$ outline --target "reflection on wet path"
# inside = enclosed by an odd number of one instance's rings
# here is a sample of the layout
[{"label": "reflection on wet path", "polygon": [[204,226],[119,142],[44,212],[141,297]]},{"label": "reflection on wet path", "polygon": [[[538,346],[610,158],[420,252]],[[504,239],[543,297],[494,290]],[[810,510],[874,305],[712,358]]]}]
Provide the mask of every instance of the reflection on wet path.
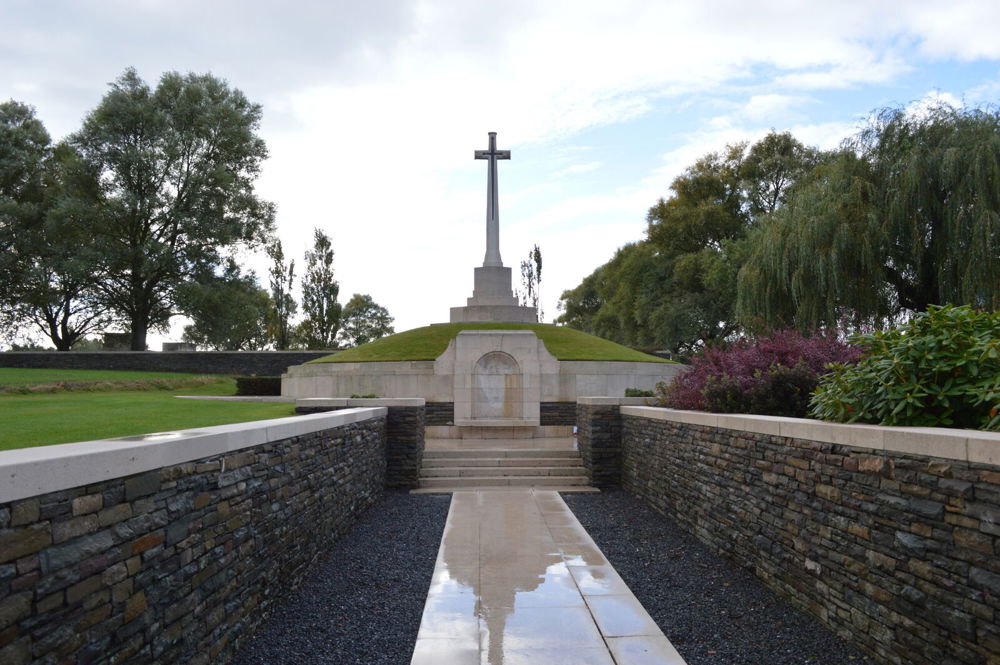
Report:
[{"label": "reflection on wet path", "polygon": [[601,553],[556,492],[525,489],[521,491],[467,491],[454,494],[411,665],[511,665],[572,663],[578,665],[683,665],[683,661]]}]

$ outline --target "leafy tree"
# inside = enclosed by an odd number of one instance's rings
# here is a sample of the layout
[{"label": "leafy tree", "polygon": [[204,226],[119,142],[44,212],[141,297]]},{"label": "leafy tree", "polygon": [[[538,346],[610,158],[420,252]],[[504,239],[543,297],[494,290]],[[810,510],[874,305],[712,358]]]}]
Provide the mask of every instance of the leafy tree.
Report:
[{"label": "leafy tree", "polygon": [[262,107],[249,102],[243,93],[211,75],[165,73],[154,91],[131,68],[112,83],[110,90],[69,141],[86,167],[75,171],[82,178],[89,178],[99,186],[98,198],[71,202],[90,206],[88,231],[102,249],[92,268],[99,276],[100,299],[130,331],[132,350],[145,349],[147,330],[165,326],[174,312],[177,287],[221,264],[226,249],[239,244],[253,245],[265,241],[273,228],[273,206],[255,197],[253,185],[268,151],[257,133]]},{"label": "leafy tree", "polygon": [[774,212],[785,203],[792,188],[820,162],[822,155],[816,150],[803,145],[788,132],[772,132],[751,147],[740,167],[740,178],[745,188],[745,193],[750,215],[755,219]]},{"label": "leafy tree", "polygon": [[[51,146],[48,134],[30,107],[12,101],[0,105],[0,249],[0,300],[6,325],[13,327],[32,325],[45,333],[58,350],[68,350],[86,334],[103,328],[108,322],[105,309],[98,299],[91,263],[98,250],[87,227],[90,217],[86,210],[63,199],[72,190],[69,181],[80,165],[77,154],[67,145]],[[93,198],[97,188],[76,192]]]},{"label": "leafy tree", "polygon": [[520,306],[535,307],[537,320],[542,321],[544,317],[540,302],[540,286],[542,271],[542,257],[540,249],[537,244],[529,252],[527,260],[522,260],[520,265],[523,291],[517,293]]},{"label": "leafy tree", "polygon": [[672,182],[673,197],[659,200],[647,213],[647,239],[620,249],[609,263],[599,268],[578,287],[564,293],[560,302],[564,312],[559,321],[628,345],[689,353],[705,345],[731,338],[743,329],[735,314],[736,276],[747,257],[746,238],[749,231],[785,202],[798,183],[821,159],[820,153],[801,144],[788,133],[772,133],[750,147],[743,142],[703,157]]},{"label": "leafy tree", "polygon": [[271,308],[271,299],[267,291],[261,288],[253,274],[243,274],[234,260],[230,258],[226,261],[222,275],[212,273],[199,280],[182,285],[178,290],[177,300],[183,311],[193,319],[193,323],[184,328],[184,339],[201,347],[216,350],[261,350],[270,342],[266,321]]},{"label": "leafy tree", "polygon": [[52,155],[51,139],[42,122],[36,118],[33,107],[11,100],[0,104],[0,281],[3,293],[9,293],[16,287],[24,259],[18,252],[14,240],[23,233],[29,233],[42,222],[45,212],[44,163]]},{"label": "leafy tree", "polygon": [[374,302],[370,295],[354,294],[343,309],[341,338],[344,342],[354,346],[358,346],[391,334],[395,332],[392,325],[393,319],[385,308]]},{"label": "leafy tree", "polygon": [[268,333],[276,348],[282,350],[287,349],[291,346],[292,336],[291,318],[296,312],[298,307],[291,292],[293,287],[295,262],[291,259],[286,265],[281,241],[277,239],[267,247],[268,256],[272,259],[272,264],[269,270],[270,277],[271,307],[267,321]]},{"label": "leafy tree", "polygon": [[767,326],[794,325],[801,329],[843,323],[859,328],[881,327],[934,304],[965,304],[992,309],[1000,309],[1000,112],[941,105],[915,113],[889,108],[876,113],[860,133],[848,141],[836,158],[815,169],[783,208],[753,234],[749,259],[739,275],[739,314],[750,323]]},{"label": "leafy tree", "polygon": [[314,230],[314,249],[305,253],[305,271],[302,278],[302,309],[305,316],[298,329],[299,340],[309,349],[329,349],[336,345],[337,334],[340,328],[342,307],[337,301],[339,290],[339,284],[334,278],[334,271],[332,266],[334,254],[330,238],[318,228]]}]

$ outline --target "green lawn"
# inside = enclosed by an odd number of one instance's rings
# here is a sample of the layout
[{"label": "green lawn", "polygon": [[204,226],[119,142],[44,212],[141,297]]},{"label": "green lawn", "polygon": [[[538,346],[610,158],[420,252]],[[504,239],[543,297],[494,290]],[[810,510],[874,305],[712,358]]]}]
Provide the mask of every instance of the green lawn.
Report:
[{"label": "green lawn", "polygon": [[364,345],[312,361],[318,363],[434,360],[445,351],[450,341],[462,330],[532,330],[542,341],[549,352],[559,360],[604,361],[671,362],[571,328],[544,324],[488,323],[455,323],[434,325],[407,331],[386,337]]},{"label": "green lawn", "polygon": [[[160,373],[129,372],[129,381],[151,380],[140,390],[114,390],[102,392],[64,392],[29,394],[0,394],[0,450],[142,434],[283,417],[294,415],[294,406],[290,403],[242,402],[225,402],[176,399],[175,395],[235,395],[235,381],[228,377],[214,377],[210,383],[195,383],[179,389],[159,390],[154,387],[164,378]],[[43,382],[59,382],[69,376],[69,370],[17,370],[17,380],[23,380],[22,385],[39,385],[43,383],[41,373],[48,373]],[[14,381],[12,370],[0,370],[0,386]],[[179,374],[166,374],[167,378],[177,381]],[[32,378],[23,372],[40,372]],[[112,380],[105,376],[97,381]]]}]

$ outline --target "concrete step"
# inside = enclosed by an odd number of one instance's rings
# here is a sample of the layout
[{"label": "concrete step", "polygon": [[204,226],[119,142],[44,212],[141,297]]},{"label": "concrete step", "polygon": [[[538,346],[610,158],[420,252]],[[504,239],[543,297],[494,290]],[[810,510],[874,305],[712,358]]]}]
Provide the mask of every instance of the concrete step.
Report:
[{"label": "concrete step", "polygon": [[580,458],[580,451],[569,449],[484,449],[439,449],[425,450],[422,457],[426,460],[433,459],[484,458]]},{"label": "concrete step", "polygon": [[492,466],[436,467],[432,468],[425,466],[421,471],[420,478],[443,477],[498,477],[521,476],[576,476],[585,475],[585,470],[580,464],[571,466]]},{"label": "concrete step", "polygon": [[490,488],[495,487],[542,487],[546,488],[564,486],[570,487],[577,486],[588,486],[588,480],[586,476],[514,476],[496,477],[471,476],[458,478],[452,477],[437,478],[433,477],[421,477],[420,482],[421,489],[449,487],[468,489],[474,487]]},{"label": "concrete step", "polygon": [[424,458],[422,468],[440,468],[476,466],[483,467],[493,466],[510,467],[523,467],[536,466],[553,467],[558,466],[562,467],[577,466],[583,464],[580,458],[561,457],[551,458],[499,458],[486,457],[482,458]]},{"label": "concrete step", "polygon": [[[469,487],[444,486],[442,487],[424,487],[410,490],[410,493],[419,494],[443,494],[464,491],[471,491],[481,488]],[[543,490],[550,491],[554,491],[562,493],[600,493],[599,489],[589,486],[577,485],[575,486],[546,486]],[[515,486],[499,486],[495,487],[483,488],[492,491],[522,491],[526,488]]]}]

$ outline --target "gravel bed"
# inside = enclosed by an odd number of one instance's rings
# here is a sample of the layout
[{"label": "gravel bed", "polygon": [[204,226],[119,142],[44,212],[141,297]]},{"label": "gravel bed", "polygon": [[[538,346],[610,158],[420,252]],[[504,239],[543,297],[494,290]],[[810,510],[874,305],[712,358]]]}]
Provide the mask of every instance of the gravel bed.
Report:
[{"label": "gravel bed", "polygon": [[234,656],[230,665],[397,665],[410,662],[450,502],[451,495],[415,494],[388,491],[313,568],[298,588],[289,594],[271,616]]},{"label": "gravel bed", "polygon": [[767,589],[749,572],[713,553],[709,548],[636,497],[619,489],[595,494],[562,494],[563,498],[608,559],[689,665],[814,665],[875,664],[873,660],[819,624],[815,619],[793,608]]}]

